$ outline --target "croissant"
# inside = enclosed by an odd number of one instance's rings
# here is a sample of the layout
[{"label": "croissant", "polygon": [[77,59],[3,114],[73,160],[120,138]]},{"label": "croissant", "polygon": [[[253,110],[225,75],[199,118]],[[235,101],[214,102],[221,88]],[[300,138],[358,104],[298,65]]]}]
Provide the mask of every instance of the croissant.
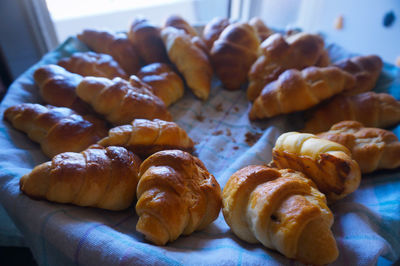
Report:
[{"label": "croissant", "polygon": [[112,80],[100,77],[85,77],[79,84],[76,90],[78,96],[85,101],[92,105],[95,111],[105,116],[106,120],[115,125],[129,124],[134,118],[140,118],[151,119],[158,118],[169,121],[171,120],[171,116],[164,104],[160,99],[144,87],[134,87],[128,82],[120,78],[116,78]]},{"label": "croissant", "polygon": [[24,103],[7,108],[4,113],[4,118],[8,121],[17,129],[26,133],[30,139],[40,144],[43,151],[50,158],[62,152],[79,152],[85,149],[107,135],[107,129],[104,122],[90,115],[81,116],[69,108],[62,107],[44,106],[37,104]]},{"label": "croissant", "polygon": [[46,103],[56,106],[67,107],[72,109],[81,114],[86,114],[90,112],[90,106],[77,97],[75,90],[77,86],[80,82],[82,80],[82,76],[66,71],[64,68],[57,65],[50,64],[40,67],[34,71],[34,79],[39,87],[39,91],[40,95]]},{"label": "croissant", "polygon": [[360,122],[368,127],[385,128],[397,124],[400,120],[400,102],[390,95],[385,93],[367,92],[352,96],[340,95],[336,96],[324,104],[317,106],[306,123],[303,132],[317,133],[329,130],[332,125],[343,120],[354,120]]},{"label": "croissant", "polygon": [[318,60],[324,51],[324,41],[320,36],[306,33],[298,33],[290,36],[285,39],[281,34],[277,33],[271,36],[261,43],[260,48],[260,55],[251,67],[248,73],[249,81],[249,85],[247,91],[247,96],[250,101],[255,100],[259,95],[264,87],[269,83],[277,79],[285,70],[292,69],[302,70],[302,69],[316,64]]},{"label": "croissant", "polygon": [[249,24],[250,25],[255,29],[259,38],[261,42],[268,38],[269,36],[273,34],[273,31],[267,27],[263,21],[260,18],[256,17],[252,17],[254,18],[250,19]]},{"label": "croissant", "polygon": [[268,248],[277,250],[288,258],[296,259],[306,264],[318,265],[326,264],[335,261],[338,255],[336,242],[330,229],[333,223],[333,215],[327,206],[325,196],[315,188],[315,184],[301,173],[288,169],[279,170],[260,165],[252,165],[241,169],[232,175],[225,186],[223,192],[223,213],[225,220],[236,236],[249,243],[261,243]]},{"label": "croissant", "polygon": [[301,71],[293,69],[287,70],[281,74],[277,80],[267,85],[254,102],[249,114],[251,120],[267,118],[280,114],[290,113],[295,111],[299,111],[307,109],[332,96],[339,93],[345,89],[353,86],[355,81],[350,74],[335,67],[320,68],[311,66]]},{"label": "croissant", "polygon": [[111,33],[106,31],[89,30],[85,30],[77,36],[79,40],[86,44],[90,49],[98,53],[102,53],[111,55],[119,64],[123,68],[127,74],[134,74],[139,70],[140,66],[139,58],[137,52],[131,43],[125,35],[115,35]]},{"label": "croissant", "polygon": [[155,153],[145,160],[141,165],[139,174],[140,178],[137,190],[137,195],[138,201],[136,207],[136,211],[139,217],[136,230],[144,234],[146,239],[158,245],[164,245],[169,241],[173,241],[178,238],[181,234],[188,235],[194,231],[203,229],[216,219],[221,208],[221,190],[219,185],[214,176],[209,173],[203,163],[197,158],[192,156],[188,153],[178,150],[168,150]]},{"label": "croissant", "polygon": [[194,144],[185,131],[173,122],[169,122],[157,119],[152,120],[140,119],[136,119],[129,125],[124,125],[113,128],[109,131],[109,135],[98,142],[98,144],[105,147],[110,146],[122,146],[134,152],[140,156],[148,156],[156,152],[163,150],[178,149],[190,152],[192,152]]},{"label": "croissant", "polygon": [[338,62],[334,66],[338,67],[351,74],[356,78],[356,83],[354,87],[345,92],[348,95],[353,95],[372,90],[375,86],[378,78],[382,69],[383,65],[382,59],[378,56],[374,55],[370,55],[368,56],[360,56],[354,57]]},{"label": "croissant", "polygon": [[213,44],[219,37],[222,32],[230,23],[229,19],[225,18],[215,17],[215,18],[205,25],[202,35],[203,40],[206,46],[208,51],[210,51],[213,45]]},{"label": "croissant", "polygon": [[104,54],[100,54],[92,52],[78,52],[67,58],[61,59],[57,64],[70,72],[78,74],[84,76],[94,76],[110,78],[111,79],[115,77],[120,77],[127,80],[127,75],[123,69],[119,65],[110,55]]},{"label": "croissant", "polygon": [[167,27],[162,30],[161,33],[162,38],[166,46],[169,58],[175,65],[184,78],[188,86],[197,97],[203,100],[207,99],[210,93],[212,73],[212,68],[206,53],[192,43],[190,36],[183,31],[172,27]]},{"label": "croissant", "polygon": [[293,132],[289,132],[281,135],[277,140],[272,152],[272,160],[271,165],[280,169],[288,168],[302,172],[308,177],[312,179],[316,184],[319,190],[326,195],[327,199],[331,202],[342,198],[356,190],[359,186],[361,175],[359,166],[356,161],[352,159],[350,151],[344,146],[338,143],[319,138],[312,134]]},{"label": "croissant", "polygon": [[80,206],[87,206],[100,208],[110,210],[122,210],[128,208],[135,198],[140,160],[136,155],[122,147],[109,147],[105,148],[98,146],[94,146],[79,153],[69,152],[58,154],[50,161],[37,166],[28,174],[20,178],[20,189],[31,198],[40,199],[47,199],[48,201],[60,203],[69,203]]},{"label": "croissant", "polygon": [[316,63],[315,62],[315,66],[322,67],[326,67],[330,65],[331,64],[330,55],[329,57],[329,52],[326,50],[324,50],[319,57]]},{"label": "croissant", "polygon": [[257,58],[257,52],[260,42],[255,29],[247,23],[237,22],[226,27],[214,43],[210,53],[211,62],[217,75],[222,82],[225,88],[229,90],[235,90],[239,89],[241,85],[247,81],[247,74],[251,66]]},{"label": "croissant", "polygon": [[184,85],[182,80],[172,69],[169,65],[161,63],[154,63],[145,66],[141,68],[139,72],[137,73],[137,77],[152,88],[152,92],[164,102],[167,107],[178,100],[183,97],[184,91]]},{"label": "croissant", "polygon": [[370,128],[364,127],[361,123],[354,121],[342,121],[332,126],[329,131],[317,134],[318,137],[339,143],[346,147],[351,151],[353,159],[356,160],[360,167],[362,173],[369,173],[379,169],[393,169],[400,166],[400,143],[396,135],[390,131],[377,128]]},{"label": "croissant", "polygon": [[160,32],[160,28],[152,25],[147,19],[142,18],[140,19],[136,19],[132,24],[128,33],[128,37],[131,42],[134,46],[138,52],[143,61],[147,64],[156,63],[154,62],[168,63],[169,61],[166,51],[165,46],[161,38]]}]

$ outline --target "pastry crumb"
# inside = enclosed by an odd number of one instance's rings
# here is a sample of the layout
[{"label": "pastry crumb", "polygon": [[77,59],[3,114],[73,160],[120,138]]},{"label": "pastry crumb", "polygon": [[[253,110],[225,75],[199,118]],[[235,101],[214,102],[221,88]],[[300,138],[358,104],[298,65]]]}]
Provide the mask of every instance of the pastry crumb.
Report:
[{"label": "pastry crumb", "polygon": [[212,134],[212,135],[217,136],[222,134],[224,132],[221,130],[217,130],[219,131],[214,131]]},{"label": "pastry crumb", "polygon": [[232,134],[230,129],[228,128],[226,128],[226,136],[231,136]]},{"label": "pastry crumb", "polygon": [[258,141],[262,134],[261,133],[257,133],[247,132],[245,135],[245,142],[250,146],[252,146]]},{"label": "pastry crumb", "polygon": [[342,15],[339,15],[335,20],[334,24],[334,28],[337,30],[339,30],[343,29],[343,21],[344,19]]},{"label": "pastry crumb", "polygon": [[239,111],[239,107],[236,106],[233,108],[235,112],[238,112]]},{"label": "pastry crumb", "polygon": [[240,148],[238,146],[234,146],[233,148],[234,150],[238,150]]},{"label": "pastry crumb", "polygon": [[218,112],[222,112],[223,111],[223,107],[222,103],[219,103],[219,104],[215,106],[215,110]]},{"label": "pastry crumb", "polygon": [[205,118],[202,114],[203,113],[199,113],[194,116],[194,117],[197,121],[202,122],[203,122]]}]

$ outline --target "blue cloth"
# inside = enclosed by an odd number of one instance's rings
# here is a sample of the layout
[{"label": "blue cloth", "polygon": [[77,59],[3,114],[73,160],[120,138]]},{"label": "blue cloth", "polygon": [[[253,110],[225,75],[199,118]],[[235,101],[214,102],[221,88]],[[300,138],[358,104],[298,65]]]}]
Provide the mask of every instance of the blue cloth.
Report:
[{"label": "blue cloth", "polygon": [[[39,265],[220,265],[277,265],[298,264],[273,251],[266,249],[260,244],[249,244],[240,240],[230,231],[221,214],[218,219],[204,230],[180,238],[164,247],[155,246],[145,241],[142,235],[135,230],[137,219],[133,206],[125,211],[115,212],[33,200],[22,194],[18,187],[19,178],[37,165],[48,160],[40,150],[39,146],[28,139],[26,135],[13,129],[8,123],[0,120],[0,202],[24,238],[16,233],[13,242],[29,245]],[[271,160],[271,150],[277,137],[284,132],[301,128],[303,119],[301,114],[280,116],[263,122],[250,123],[246,115],[250,106],[246,98],[245,90],[231,92],[221,89],[220,82],[214,79],[210,99],[205,102],[199,101],[187,90],[183,99],[169,108],[175,120],[196,143],[196,153],[214,175],[222,187],[233,172],[250,164],[265,164]],[[385,171],[363,176],[360,188],[349,196],[331,206],[336,220],[332,228],[341,254],[333,265],[362,265],[387,264],[400,258],[400,171]],[[41,102],[32,77],[33,71],[40,65],[56,62],[59,58],[88,49],[72,37],[54,51],[48,54],[13,83],[0,107],[1,114],[8,107],[21,102]],[[376,90],[389,92],[400,99],[400,69],[386,63]],[[331,57],[337,59],[350,55],[336,46],[329,46]],[[1,234],[6,225],[0,224],[0,241],[8,237]],[[261,137],[253,144],[249,143],[255,136]],[[393,129],[399,135],[399,126]]]}]

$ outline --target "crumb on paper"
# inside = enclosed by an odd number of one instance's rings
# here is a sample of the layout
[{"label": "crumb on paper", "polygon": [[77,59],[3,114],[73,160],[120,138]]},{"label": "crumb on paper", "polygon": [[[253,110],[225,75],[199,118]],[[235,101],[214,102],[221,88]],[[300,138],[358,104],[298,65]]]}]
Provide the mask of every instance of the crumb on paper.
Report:
[{"label": "crumb on paper", "polygon": [[226,128],[226,136],[231,136],[232,134],[230,129],[228,128]]},{"label": "crumb on paper", "polygon": [[262,134],[261,133],[257,133],[247,132],[245,135],[245,142],[250,146],[252,146],[258,141]]},{"label": "crumb on paper", "polygon": [[236,106],[233,108],[235,112],[238,112],[239,111],[239,107]]},{"label": "crumb on paper", "polygon": [[212,135],[217,136],[222,134],[224,132],[221,130],[217,130],[219,131],[214,131],[212,134]]},{"label": "crumb on paper", "polygon": [[344,20],[342,15],[339,15],[335,20],[334,24],[334,28],[337,30],[339,30],[343,29],[343,20]]},{"label": "crumb on paper", "polygon": [[395,62],[396,66],[400,67],[400,56],[397,57]]},{"label": "crumb on paper", "polygon": [[219,151],[223,151],[224,149],[225,148],[221,147],[220,146]]},{"label": "crumb on paper", "polygon": [[193,117],[198,121],[201,122],[203,122],[205,118],[202,114],[201,112],[197,114]]},{"label": "crumb on paper", "polygon": [[238,150],[240,148],[238,146],[234,146],[233,148],[234,150]]},{"label": "crumb on paper", "polygon": [[215,110],[218,112],[222,112],[223,111],[223,107],[222,103],[220,103],[215,106]]}]

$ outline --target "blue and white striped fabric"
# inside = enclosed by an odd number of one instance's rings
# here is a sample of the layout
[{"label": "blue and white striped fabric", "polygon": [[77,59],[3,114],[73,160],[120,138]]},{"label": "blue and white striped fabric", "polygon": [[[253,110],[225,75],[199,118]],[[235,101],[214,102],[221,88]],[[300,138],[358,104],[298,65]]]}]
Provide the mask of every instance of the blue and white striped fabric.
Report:
[{"label": "blue and white striped fabric", "polygon": [[[10,240],[16,245],[28,244],[40,265],[209,265],[278,265],[299,264],[261,246],[242,242],[231,233],[221,214],[215,222],[202,231],[183,237],[163,247],[155,246],[145,241],[140,233],[135,230],[137,219],[133,206],[126,211],[116,212],[32,200],[21,193],[18,186],[19,178],[37,165],[48,160],[42,153],[38,145],[33,143],[22,133],[15,130],[7,123],[0,121],[0,202],[19,230],[13,236],[1,233],[11,225],[0,224],[0,245]],[[301,128],[303,119],[300,114],[282,116],[262,122],[250,123],[247,117],[249,106],[244,90],[232,92],[221,89],[219,82],[215,79],[210,99],[205,102],[198,101],[188,90],[182,100],[170,107],[174,120],[185,129],[196,144],[196,153],[223,187],[233,172],[249,164],[264,164],[270,162],[272,145],[282,132]],[[360,188],[353,194],[331,206],[335,217],[333,229],[341,254],[334,265],[362,265],[389,264],[399,259],[400,255],[400,171],[383,171],[378,173],[364,176]],[[23,102],[40,102],[32,76],[33,71],[40,65],[53,62],[76,51],[87,50],[76,39],[70,38],[54,52],[47,55],[13,83],[0,107],[1,115],[8,106]],[[386,63],[378,85],[378,91],[388,91],[400,100],[400,69]],[[330,46],[331,56],[336,59],[350,55],[335,46]],[[257,135],[261,136],[252,146],[248,142]],[[399,135],[400,126],[393,130]]]}]

